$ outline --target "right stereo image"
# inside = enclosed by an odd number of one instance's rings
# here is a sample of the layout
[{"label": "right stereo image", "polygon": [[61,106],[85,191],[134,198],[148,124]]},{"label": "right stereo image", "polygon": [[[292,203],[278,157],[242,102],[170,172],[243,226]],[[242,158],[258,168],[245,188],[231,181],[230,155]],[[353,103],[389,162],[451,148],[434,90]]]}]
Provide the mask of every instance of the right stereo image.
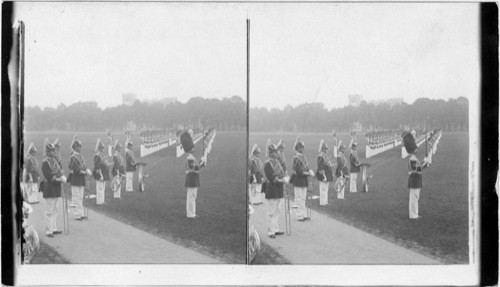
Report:
[{"label": "right stereo image", "polygon": [[471,265],[477,245],[474,239],[475,192],[470,181],[470,172],[475,153],[469,158],[471,144],[477,141],[475,133],[469,134],[469,113],[479,100],[479,6],[475,4],[453,5],[438,4],[390,3],[375,5],[371,3],[317,3],[313,5],[303,3],[251,5],[247,30],[249,39],[248,70],[249,136],[248,148],[249,264],[336,265]]}]

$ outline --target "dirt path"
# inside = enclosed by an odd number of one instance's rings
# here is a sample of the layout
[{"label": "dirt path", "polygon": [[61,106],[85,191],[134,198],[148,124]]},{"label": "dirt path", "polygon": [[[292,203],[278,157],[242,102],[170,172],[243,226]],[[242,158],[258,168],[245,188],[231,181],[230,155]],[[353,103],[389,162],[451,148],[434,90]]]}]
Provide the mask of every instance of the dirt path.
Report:
[{"label": "dirt path", "polygon": [[[274,239],[269,238],[267,234],[266,211],[266,203],[254,207],[255,211],[250,220],[255,226],[262,240],[272,247],[293,264],[441,264],[439,262],[427,257],[404,248],[321,214],[312,211],[312,221],[298,222],[292,212],[292,235],[286,235],[278,236]],[[281,230],[285,231],[284,203],[279,225]]]},{"label": "dirt path", "polygon": [[[53,248],[72,263],[82,264],[87,263],[135,263],[139,264],[146,263],[208,263],[213,264],[222,262],[160,238],[90,210],[89,220],[83,221],[76,221],[70,217],[70,235],[60,234],[50,238],[45,235],[44,212],[44,202],[42,198],[39,204],[32,205],[34,210],[29,219],[38,233],[41,241]],[[62,207],[61,201],[59,215],[57,219],[58,228],[62,230],[63,226]]]}]

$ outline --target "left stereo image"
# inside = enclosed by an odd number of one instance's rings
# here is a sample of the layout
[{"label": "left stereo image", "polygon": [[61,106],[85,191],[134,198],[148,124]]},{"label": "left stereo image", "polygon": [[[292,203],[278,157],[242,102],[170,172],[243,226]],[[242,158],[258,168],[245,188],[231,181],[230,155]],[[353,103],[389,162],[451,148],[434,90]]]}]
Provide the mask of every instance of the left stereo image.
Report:
[{"label": "left stereo image", "polygon": [[247,229],[248,208],[247,197],[247,28],[246,12],[237,6],[217,4],[205,5],[198,3],[91,3],[22,2],[13,4],[13,61],[9,63],[17,79],[13,81],[19,103],[19,184],[14,197],[22,210],[22,223],[16,236],[22,263],[27,264],[117,264],[247,264]]}]

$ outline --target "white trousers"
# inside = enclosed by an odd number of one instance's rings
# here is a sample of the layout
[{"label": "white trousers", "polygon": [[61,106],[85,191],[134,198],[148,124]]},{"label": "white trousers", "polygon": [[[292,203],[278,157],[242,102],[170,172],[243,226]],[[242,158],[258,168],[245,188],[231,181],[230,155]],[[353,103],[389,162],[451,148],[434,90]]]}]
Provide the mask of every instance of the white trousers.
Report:
[{"label": "white trousers", "polygon": [[[121,192],[122,186],[120,182],[121,178],[120,175],[116,175],[113,179],[113,182],[117,182],[116,183],[116,184],[120,184],[118,189],[114,191],[114,198],[120,198],[121,196]],[[115,183],[111,183],[113,184]]]},{"label": "white trousers", "polygon": [[272,235],[280,231],[279,226],[279,218],[281,211],[283,198],[278,198],[276,199],[267,199],[267,217],[268,231],[268,235]]},{"label": "white trousers", "polygon": [[58,213],[58,207],[60,199],[59,197],[55,198],[45,198],[45,218],[46,234],[52,234],[53,232],[58,230],[57,227],[56,221]]},{"label": "white trousers", "polygon": [[320,203],[320,205],[327,205],[328,203],[328,196],[329,182],[326,182],[320,181],[319,184]]},{"label": "white trousers", "polygon": [[133,190],[133,178],[134,172],[126,172],[126,192],[132,192]]},{"label": "white trousers", "polygon": [[420,188],[416,189],[409,189],[409,217],[412,218],[418,218],[418,203],[420,191]]},{"label": "white trousers", "polygon": [[294,187],[294,191],[295,201],[296,205],[298,206],[295,212],[297,217],[297,219],[302,219],[306,216],[307,212],[305,204],[307,191],[307,187]]},{"label": "white trousers", "polygon": [[38,193],[39,189],[38,187],[38,183],[34,182],[31,182],[26,184],[27,189],[28,201],[30,203],[34,203],[39,202],[38,197]]},{"label": "white trousers", "polygon": [[350,173],[350,192],[357,192],[357,177],[358,173]]},{"label": "white trousers", "polygon": [[338,157],[338,148],[339,147],[335,146],[333,148],[333,153],[335,158]]},{"label": "white trousers", "polygon": [[79,218],[84,216],[83,200],[84,192],[84,186],[71,186],[72,200],[73,204],[77,205],[76,206],[76,207],[71,210],[74,212],[72,212],[75,218]]},{"label": "white trousers", "polygon": [[198,188],[187,188],[187,192],[186,209],[187,217],[195,217],[196,215],[196,202],[197,192]]},{"label": "white trousers", "polygon": [[96,204],[104,204],[105,202],[105,181],[96,180]]},{"label": "white trousers", "polygon": [[258,204],[263,203],[261,192],[262,188],[262,184],[252,183],[253,184],[249,184],[249,198],[250,204]]}]

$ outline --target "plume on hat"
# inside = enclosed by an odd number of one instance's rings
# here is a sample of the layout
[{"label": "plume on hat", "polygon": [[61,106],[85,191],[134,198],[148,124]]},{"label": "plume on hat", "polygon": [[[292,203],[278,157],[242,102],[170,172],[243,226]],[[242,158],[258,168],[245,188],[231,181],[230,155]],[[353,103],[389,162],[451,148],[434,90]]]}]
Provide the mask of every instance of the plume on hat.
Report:
[{"label": "plume on hat", "polygon": [[279,148],[285,148],[284,141],[283,139],[280,139],[277,144],[276,147]]},{"label": "plume on hat", "polygon": [[115,139],[115,144],[113,146],[114,149],[119,148],[121,148],[121,143],[120,145],[118,138],[116,141]]},{"label": "plume on hat", "polygon": [[269,148],[271,145],[271,139],[268,139],[266,143],[266,151],[265,156],[268,157],[269,157]]},{"label": "plume on hat", "polygon": [[70,146],[70,153],[72,153],[75,141],[77,140],[77,136],[75,135],[72,140]]},{"label": "plume on hat", "polygon": [[48,138],[45,138],[44,141],[44,143],[43,156],[47,156],[46,150],[49,143],[49,142]]},{"label": "plume on hat", "polygon": [[318,152],[322,152],[323,149],[327,148],[327,145],[323,139],[322,138],[319,145],[319,149]]},{"label": "plume on hat", "polygon": [[59,148],[60,147],[60,143],[59,138],[56,138],[53,144],[55,148],[56,147]]},{"label": "plume on hat", "polygon": [[34,147],[34,143],[30,143],[29,147],[28,148],[28,153],[31,153],[33,150],[33,152],[37,152],[37,150],[35,146]]},{"label": "plume on hat", "polygon": [[104,148],[104,144],[102,142],[100,138],[98,138],[96,142],[95,151],[98,151],[100,147]]},{"label": "plume on hat", "polygon": [[297,150],[297,148],[300,144],[303,148],[304,147],[304,143],[302,141],[300,136],[297,136],[296,140],[294,144],[294,149]]},{"label": "plume on hat", "polygon": [[260,154],[260,149],[259,149],[257,144],[255,143],[252,148],[251,153],[251,155],[254,155],[257,150]]}]

